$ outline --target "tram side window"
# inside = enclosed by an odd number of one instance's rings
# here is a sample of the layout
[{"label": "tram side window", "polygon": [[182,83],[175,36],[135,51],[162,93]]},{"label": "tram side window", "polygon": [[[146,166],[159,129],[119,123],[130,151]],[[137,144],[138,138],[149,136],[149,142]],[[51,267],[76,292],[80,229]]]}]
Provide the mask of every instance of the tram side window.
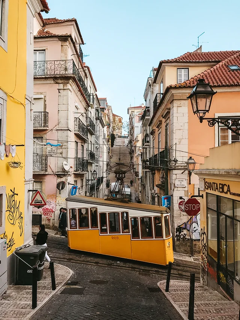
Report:
[{"label": "tram side window", "polygon": [[148,217],[142,217],[140,218],[141,224],[141,238],[151,238],[153,237],[152,226],[152,218]]},{"label": "tram side window", "polygon": [[131,220],[132,234],[132,238],[137,239],[139,239],[139,231],[138,218],[132,218]]},{"label": "tram side window", "polygon": [[77,229],[77,209],[71,209],[69,210],[70,224],[70,229]]},{"label": "tram side window", "polygon": [[90,209],[91,225],[91,228],[98,228],[98,223],[97,208],[95,207],[91,208]]},{"label": "tram side window", "polygon": [[122,232],[125,233],[129,233],[129,216],[128,212],[122,212],[121,214],[122,228]]},{"label": "tram side window", "polygon": [[79,227],[82,228],[89,228],[89,220],[88,209],[86,208],[83,208],[79,209]]},{"label": "tram side window", "polygon": [[100,232],[103,233],[107,233],[107,218],[106,213],[100,213]]},{"label": "tram side window", "polygon": [[165,237],[169,237],[170,235],[170,217],[169,216],[165,216],[164,218],[165,228]]},{"label": "tram side window", "polygon": [[162,222],[162,217],[154,217],[155,233],[155,238],[163,238]]},{"label": "tram side window", "polygon": [[109,233],[120,233],[119,213],[117,212],[111,212],[107,215],[109,215]]}]

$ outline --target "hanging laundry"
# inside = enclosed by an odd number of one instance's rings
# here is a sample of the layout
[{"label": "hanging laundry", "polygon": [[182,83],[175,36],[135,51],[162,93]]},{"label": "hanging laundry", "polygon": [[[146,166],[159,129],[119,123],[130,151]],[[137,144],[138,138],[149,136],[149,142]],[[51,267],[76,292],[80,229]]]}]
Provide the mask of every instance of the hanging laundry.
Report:
[{"label": "hanging laundry", "polygon": [[5,150],[5,145],[4,144],[0,144],[0,159],[3,160],[4,160]]},{"label": "hanging laundry", "polygon": [[5,151],[6,157],[9,157],[10,151],[10,145],[5,145]]},{"label": "hanging laundry", "polygon": [[12,155],[12,157],[15,157],[16,153],[16,145],[10,145],[10,152]]}]

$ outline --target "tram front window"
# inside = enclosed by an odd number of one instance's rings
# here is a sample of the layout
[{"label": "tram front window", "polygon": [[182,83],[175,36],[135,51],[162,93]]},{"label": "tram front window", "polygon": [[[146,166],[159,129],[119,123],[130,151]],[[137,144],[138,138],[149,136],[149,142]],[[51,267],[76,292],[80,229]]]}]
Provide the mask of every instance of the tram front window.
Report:
[{"label": "tram front window", "polygon": [[98,223],[97,212],[97,208],[93,207],[95,208],[91,208],[90,210],[91,224],[91,228],[98,228]]},{"label": "tram front window", "polygon": [[77,229],[77,210],[75,209],[71,209],[69,210],[70,224],[70,229]]},{"label": "tram front window", "polygon": [[81,208],[83,209],[79,209],[79,227],[82,228],[89,228],[89,222],[88,209],[86,208]]},{"label": "tram front window", "polygon": [[162,217],[156,217],[154,218],[155,232],[155,237],[158,238],[163,238],[162,222]]},{"label": "tram front window", "polygon": [[121,214],[122,228],[122,232],[124,233],[128,233],[129,231],[129,221],[128,212],[122,212]]},{"label": "tram front window", "polygon": [[141,238],[151,238],[153,237],[152,230],[152,219],[149,217],[142,217],[140,218],[141,222]]},{"label": "tram front window", "polygon": [[109,214],[109,233],[120,233],[119,215],[119,213],[117,212],[112,212],[110,213]]},{"label": "tram front window", "polygon": [[106,213],[100,213],[100,232],[103,233],[107,233],[107,220]]},{"label": "tram front window", "polygon": [[138,222],[138,218],[133,218],[131,219],[132,233],[132,238],[137,239],[139,239],[139,229]]},{"label": "tram front window", "polygon": [[165,237],[169,237],[170,235],[170,217],[169,216],[165,216],[164,218],[165,228]]}]

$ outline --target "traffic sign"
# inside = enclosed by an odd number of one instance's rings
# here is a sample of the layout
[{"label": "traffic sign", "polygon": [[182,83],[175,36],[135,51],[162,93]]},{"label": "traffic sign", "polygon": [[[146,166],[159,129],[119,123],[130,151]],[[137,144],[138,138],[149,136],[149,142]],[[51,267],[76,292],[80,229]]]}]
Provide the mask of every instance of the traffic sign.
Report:
[{"label": "traffic sign", "polygon": [[38,191],[33,195],[30,205],[33,206],[38,207],[42,207],[46,205],[46,202],[43,196],[40,191]]},{"label": "traffic sign", "polygon": [[196,216],[200,211],[200,204],[198,200],[194,198],[192,198],[188,199],[185,203],[184,208],[186,213],[190,216]]},{"label": "traffic sign", "polygon": [[75,186],[72,186],[70,194],[72,195],[70,196],[75,196],[77,193],[78,187],[74,185]]},{"label": "traffic sign", "polygon": [[181,212],[185,212],[185,200],[181,200],[178,204],[179,209]]},{"label": "traffic sign", "polygon": [[171,196],[167,195],[166,196],[162,196],[162,206],[165,207],[169,208],[171,205]]}]

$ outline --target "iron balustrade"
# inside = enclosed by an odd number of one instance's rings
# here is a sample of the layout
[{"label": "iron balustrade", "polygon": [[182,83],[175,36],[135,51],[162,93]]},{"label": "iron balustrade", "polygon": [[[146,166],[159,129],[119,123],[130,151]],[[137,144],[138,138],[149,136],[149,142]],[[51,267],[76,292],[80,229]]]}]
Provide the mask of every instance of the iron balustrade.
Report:
[{"label": "iron balustrade", "polygon": [[99,188],[103,182],[103,177],[98,177],[97,180],[96,188]]},{"label": "iron balustrade", "polygon": [[88,116],[87,119],[87,127],[91,133],[95,134],[95,125],[91,118]]},{"label": "iron balustrade", "polygon": [[93,151],[89,151],[88,154],[88,160],[94,162],[95,160],[95,153]]},{"label": "iron balustrade", "polygon": [[82,62],[83,62],[83,51],[81,47],[81,45],[79,45],[79,56]]},{"label": "iron balustrade", "polygon": [[43,155],[35,153],[33,155],[33,171],[36,172],[47,172],[47,168],[48,164],[47,157],[46,155]]},{"label": "iron balustrade", "polygon": [[146,117],[150,117],[150,108],[149,107],[145,107],[145,109],[141,118],[141,119],[143,122]]},{"label": "iron balustrade", "polygon": [[34,129],[39,128],[48,128],[49,122],[49,117],[48,112],[44,111],[34,111],[33,114],[33,127]]},{"label": "iron balustrade", "polygon": [[87,140],[88,138],[88,131],[86,126],[80,119],[75,117],[74,120],[74,132],[79,134],[82,137]]},{"label": "iron balustrade", "polygon": [[163,93],[157,93],[154,99],[153,104],[153,113],[155,113],[157,109],[163,95]]},{"label": "iron balustrade", "polygon": [[77,80],[80,85],[83,92],[88,102],[90,103],[90,94],[86,85],[80,73],[80,72],[75,63],[74,60],[70,59],[72,60],[52,60],[38,61],[34,61],[34,76],[36,77],[45,76],[43,77],[64,76],[75,76]]},{"label": "iron balustrade", "polygon": [[82,158],[75,158],[75,172],[87,172],[88,170],[88,161],[86,159]]}]

